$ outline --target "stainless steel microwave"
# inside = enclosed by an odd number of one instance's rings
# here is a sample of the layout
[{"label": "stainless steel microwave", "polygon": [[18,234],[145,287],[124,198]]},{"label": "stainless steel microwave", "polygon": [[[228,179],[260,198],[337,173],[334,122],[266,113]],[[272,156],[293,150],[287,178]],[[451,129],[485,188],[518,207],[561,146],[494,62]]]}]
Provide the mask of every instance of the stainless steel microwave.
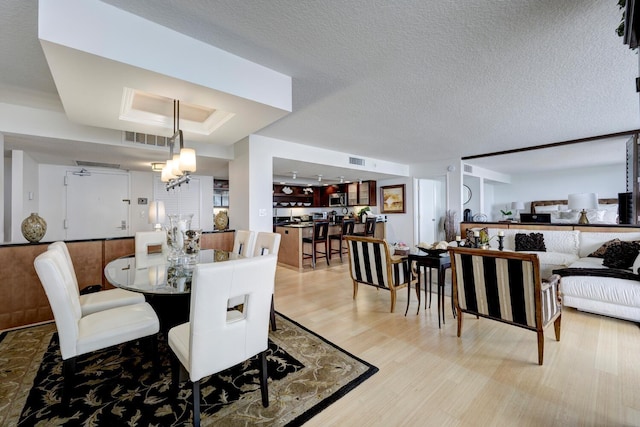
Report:
[{"label": "stainless steel microwave", "polygon": [[334,193],[329,195],[329,206],[335,206],[339,207],[342,206],[346,206],[347,202],[347,197],[346,193]]}]

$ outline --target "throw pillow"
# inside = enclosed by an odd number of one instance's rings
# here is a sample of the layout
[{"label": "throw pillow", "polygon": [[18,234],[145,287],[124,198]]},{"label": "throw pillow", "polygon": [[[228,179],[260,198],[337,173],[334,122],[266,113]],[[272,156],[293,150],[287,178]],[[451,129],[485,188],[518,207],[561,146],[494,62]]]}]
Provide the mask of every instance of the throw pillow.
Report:
[{"label": "throw pillow", "polygon": [[606,242],[595,251],[588,255],[588,257],[604,258],[605,253],[609,246],[613,244],[617,244],[621,241],[617,238],[616,238]]},{"label": "throw pillow", "polygon": [[603,263],[604,266],[611,268],[627,269],[631,268],[639,253],[639,248],[638,243],[621,241],[616,244],[610,245],[605,252]]},{"label": "throw pillow", "polygon": [[474,233],[475,231],[479,231],[481,236],[483,235],[482,234],[488,235],[488,229],[489,228],[485,227],[480,229],[478,228],[471,228],[466,230],[466,240],[464,244],[465,247],[469,247],[474,248],[475,246],[475,242]]},{"label": "throw pillow", "polygon": [[544,237],[542,233],[531,233],[527,234],[523,233],[515,233],[515,251],[533,251],[546,252],[546,247],[544,241]]}]

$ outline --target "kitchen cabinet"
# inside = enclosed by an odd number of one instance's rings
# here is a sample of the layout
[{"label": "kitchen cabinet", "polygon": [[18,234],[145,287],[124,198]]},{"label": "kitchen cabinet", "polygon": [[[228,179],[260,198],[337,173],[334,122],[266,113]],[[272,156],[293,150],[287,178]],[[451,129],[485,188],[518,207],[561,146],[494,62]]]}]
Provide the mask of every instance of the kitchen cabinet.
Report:
[{"label": "kitchen cabinet", "polygon": [[347,189],[348,206],[376,206],[377,202],[376,191],[376,181],[363,181],[360,183],[349,183]]}]

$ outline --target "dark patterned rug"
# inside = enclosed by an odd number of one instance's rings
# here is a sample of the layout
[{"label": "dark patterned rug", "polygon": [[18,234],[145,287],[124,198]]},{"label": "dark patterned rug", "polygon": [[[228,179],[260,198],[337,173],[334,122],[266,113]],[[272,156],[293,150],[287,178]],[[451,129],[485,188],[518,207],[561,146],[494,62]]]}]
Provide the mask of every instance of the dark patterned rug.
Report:
[{"label": "dark patterned rug", "polygon": [[[144,347],[134,341],[78,358],[76,381],[69,408],[61,408],[62,365],[57,334],[52,324],[5,333],[0,338],[0,379],[4,385],[0,389],[0,425],[30,426],[34,425],[97,426],[135,425],[140,426],[190,426],[192,418],[191,384],[183,381],[177,397],[171,393],[170,350],[163,340],[159,340],[160,370],[156,373]],[[377,368],[350,354],[282,315],[278,315],[278,330],[270,333],[268,359],[270,407],[262,407],[260,394],[257,357],[251,360],[201,381],[202,425],[246,426],[251,425],[300,425],[340,398],[376,372]]]}]

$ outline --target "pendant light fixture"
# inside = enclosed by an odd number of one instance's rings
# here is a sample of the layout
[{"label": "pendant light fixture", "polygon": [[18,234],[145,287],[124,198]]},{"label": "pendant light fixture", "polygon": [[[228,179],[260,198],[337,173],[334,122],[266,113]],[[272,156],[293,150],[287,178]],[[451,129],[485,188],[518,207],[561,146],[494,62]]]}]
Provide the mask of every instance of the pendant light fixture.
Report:
[{"label": "pendant light fixture", "polygon": [[[183,133],[179,128],[179,100],[174,100],[174,134],[169,140],[169,145],[170,151],[169,158],[161,172],[161,181],[166,183],[166,187],[167,191],[180,186],[184,183],[188,183],[191,179],[190,174],[196,171],[196,153],[194,149],[184,147]],[[174,153],[175,143],[178,142],[178,152]]]}]

